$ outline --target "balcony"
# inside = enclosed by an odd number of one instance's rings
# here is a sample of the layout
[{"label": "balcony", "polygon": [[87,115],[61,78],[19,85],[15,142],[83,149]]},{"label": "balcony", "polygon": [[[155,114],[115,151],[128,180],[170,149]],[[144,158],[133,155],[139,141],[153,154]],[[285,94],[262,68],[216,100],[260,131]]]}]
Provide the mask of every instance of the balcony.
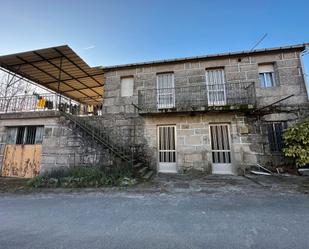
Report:
[{"label": "balcony", "polygon": [[0,114],[8,113],[31,112],[54,111],[61,110],[77,114],[79,111],[79,105],[77,102],[60,95],[56,94],[49,93],[47,94],[40,94],[24,95],[5,97],[0,97]]},{"label": "balcony", "polygon": [[140,114],[155,113],[176,112],[199,111],[217,111],[240,110],[244,110],[253,109],[255,106],[256,99],[254,82],[240,82],[236,83],[230,83],[211,85],[206,85],[206,83],[196,84],[189,86],[171,88],[139,90],[138,95],[138,106]]}]

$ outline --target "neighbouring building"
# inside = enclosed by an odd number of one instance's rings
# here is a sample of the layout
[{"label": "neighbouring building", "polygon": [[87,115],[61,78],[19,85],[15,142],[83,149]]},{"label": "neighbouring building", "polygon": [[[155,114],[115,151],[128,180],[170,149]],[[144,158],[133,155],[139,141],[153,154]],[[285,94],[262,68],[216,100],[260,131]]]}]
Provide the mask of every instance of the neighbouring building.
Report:
[{"label": "neighbouring building", "polygon": [[[249,167],[258,163],[273,169],[290,163],[282,154],[282,131],[295,123],[308,117],[309,110],[308,91],[301,57],[306,49],[306,44],[290,46],[176,59],[94,68],[88,66],[67,47],[63,62],[48,49],[0,57],[0,66],[6,70],[17,74],[58,93],[55,100],[46,99],[52,107],[45,104],[44,108],[27,108],[23,105],[2,109],[0,116],[0,158],[3,175],[19,175],[15,171],[32,172],[20,174],[24,176],[32,176],[53,168],[81,164],[112,163],[114,156],[135,164],[144,165],[156,172],[179,173],[195,170],[217,174],[241,174]],[[99,108],[99,115],[80,115],[82,106],[88,106],[88,109]],[[26,152],[31,156],[25,156],[25,147],[31,145]],[[16,155],[24,155],[17,163]],[[37,100],[33,100],[32,105],[37,105]],[[16,167],[20,164],[28,165]]]}]

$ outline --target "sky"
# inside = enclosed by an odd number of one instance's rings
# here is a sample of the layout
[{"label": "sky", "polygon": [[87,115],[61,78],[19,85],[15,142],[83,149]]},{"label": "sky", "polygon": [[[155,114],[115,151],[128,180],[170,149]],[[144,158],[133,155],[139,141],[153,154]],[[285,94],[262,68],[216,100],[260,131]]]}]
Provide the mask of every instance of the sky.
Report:
[{"label": "sky", "polygon": [[[103,66],[201,55],[233,51],[250,50],[263,35],[267,34],[266,38],[255,48],[274,47],[309,42],[309,0],[302,0],[261,0],[257,1],[253,0],[219,0],[213,1],[205,0],[99,0],[0,0],[0,21],[1,25],[0,38],[0,55],[13,53],[42,48],[67,44],[74,50],[91,66]],[[304,57],[307,72],[309,73],[309,53]]]}]

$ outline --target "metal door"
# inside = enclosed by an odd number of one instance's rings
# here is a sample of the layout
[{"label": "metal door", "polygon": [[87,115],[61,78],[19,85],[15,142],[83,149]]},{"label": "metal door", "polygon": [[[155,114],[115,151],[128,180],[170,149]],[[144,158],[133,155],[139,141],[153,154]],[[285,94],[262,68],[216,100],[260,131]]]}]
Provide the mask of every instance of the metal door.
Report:
[{"label": "metal door", "polygon": [[211,106],[221,106],[226,104],[226,89],[225,82],[224,69],[207,69],[206,72],[206,81],[207,93],[208,105]]},{"label": "metal door", "polygon": [[233,174],[232,162],[231,155],[230,136],[229,132],[229,128],[228,124],[219,124],[217,125],[210,125],[211,142],[212,158],[212,173],[215,174]]},{"label": "metal door", "polygon": [[158,157],[159,167],[158,171],[160,172],[171,173],[175,173],[177,172],[176,163],[176,127],[174,126],[159,126],[158,129]]}]

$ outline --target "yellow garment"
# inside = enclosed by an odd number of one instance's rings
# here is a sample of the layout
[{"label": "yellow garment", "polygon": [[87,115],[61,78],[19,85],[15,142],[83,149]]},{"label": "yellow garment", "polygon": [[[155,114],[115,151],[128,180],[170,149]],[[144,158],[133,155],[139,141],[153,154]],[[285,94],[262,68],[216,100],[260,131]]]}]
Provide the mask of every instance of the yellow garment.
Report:
[{"label": "yellow garment", "polygon": [[44,108],[45,107],[46,99],[42,98],[40,99],[38,99],[37,103],[37,107],[40,108]]},{"label": "yellow garment", "polygon": [[87,109],[88,113],[92,113],[94,108],[93,109],[93,105],[88,105],[88,111]]}]

